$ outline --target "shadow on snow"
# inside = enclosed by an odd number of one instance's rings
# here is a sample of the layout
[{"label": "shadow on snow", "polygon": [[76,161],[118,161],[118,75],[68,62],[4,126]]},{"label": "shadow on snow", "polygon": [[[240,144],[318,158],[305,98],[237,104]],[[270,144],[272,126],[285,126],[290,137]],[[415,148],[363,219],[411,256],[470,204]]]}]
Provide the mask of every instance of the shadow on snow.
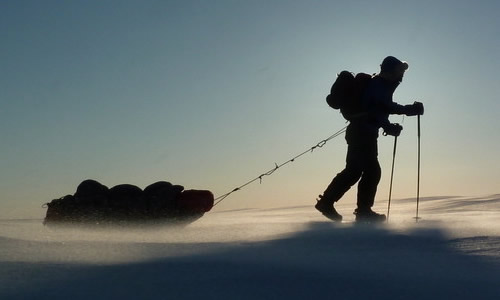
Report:
[{"label": "shadow on snow", "polygon": [[[283,238],[267,241],[237,243],[224,247],[216,247],[194,254],[157,259],[143,262],[106,265],[0,262],[0,282],[6,284],[0,290],[0,298],[19,299],[39,298],[48,299],[155,299],[159,298],[178,299],[303,299],[317,297],[332,299],[464,299],[496,299],[500,293],[500,266],[479,257],[459,252],[439,229],[422,229],[407,233],[398,233],[383,227],[369,227],[319,222],[310,224],[306,230]],[[179,244],[164,244],[165,249]],[[190,243],[184,247],[197,247]]]}]

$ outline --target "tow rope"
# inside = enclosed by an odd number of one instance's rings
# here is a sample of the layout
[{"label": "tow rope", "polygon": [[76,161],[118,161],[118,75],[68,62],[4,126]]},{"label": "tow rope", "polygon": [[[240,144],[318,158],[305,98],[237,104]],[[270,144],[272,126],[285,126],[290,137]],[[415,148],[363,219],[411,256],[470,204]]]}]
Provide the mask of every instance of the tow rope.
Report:
[{"label": "tow rope", "polygon": [[214,207],[225,199],[232,194],[257,181],[262,182],[263,177],[272,175],[274,172],[285,165],[295,161],[295,160],[308,153],[312,153],[315,149],[323,147],[327,142],[342,134],[346,131],[347,126],[344,127],[327,138],[290,159],[280,164],[275,163],[275,166],[271,169],[264,173],[263,173],[249,181],[220,196],[215,199]]}]

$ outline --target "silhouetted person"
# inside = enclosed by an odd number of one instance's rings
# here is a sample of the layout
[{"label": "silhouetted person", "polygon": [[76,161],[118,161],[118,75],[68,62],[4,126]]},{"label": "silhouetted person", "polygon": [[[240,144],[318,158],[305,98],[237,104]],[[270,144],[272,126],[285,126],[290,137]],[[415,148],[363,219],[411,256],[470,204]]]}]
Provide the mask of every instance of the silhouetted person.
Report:
[{"label": "silhouetted person", "polygon": [[357,197],[357,208],[354,212],[357,221],[384,221],[386,216],[372,211],[377,188],[381,175],[381,170],[378,160],[377,140],[379,135],[379,129],[382,128],[386,134],[396,136],[400,134],[402,127],[398,124],[391,124],[388,118],[390,114],[404,114],[408,116],[422,115],[424,111],[423,104],[418,102],[405,106],[395,103],[392,98],[395,90],[402,81],[405,72],[408,68],[408,64],[392,56],[388,56],[382,61],[380,73],[373,77],[361,101],[364,114],[360,117],[351,120],[347,128],[345,136],[348,146],[345,169],[336,175],[316,204],[315,208],[331,220],[338,221],[342,220],[342,216],[335,210],[334,205],[351,187],[359,181]]}]

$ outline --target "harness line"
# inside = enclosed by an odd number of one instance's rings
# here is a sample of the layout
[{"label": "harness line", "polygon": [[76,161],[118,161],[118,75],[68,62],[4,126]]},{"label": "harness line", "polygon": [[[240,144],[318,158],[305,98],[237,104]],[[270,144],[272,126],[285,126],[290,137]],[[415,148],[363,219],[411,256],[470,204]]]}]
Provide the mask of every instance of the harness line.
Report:
[{"label": "harness line", "polygon": [[275,163],[275,167],[268,171],[241,185],[226,193],[216,198],[215,199],[214,207],[217,205],[229,196],[235,192],[240,190],[258,180],[261,184],[264,176],[269,176],[273,174],[277,170],[283,166],[289,163],[293,162],[298,158],[310,152],[312,153],[316,148],[320,148],[324,146],[327,142],[342,134],[346,131],[347,126],[344,127],[327,138],[321,141],[315,145],[290,159],[280,164]]}]

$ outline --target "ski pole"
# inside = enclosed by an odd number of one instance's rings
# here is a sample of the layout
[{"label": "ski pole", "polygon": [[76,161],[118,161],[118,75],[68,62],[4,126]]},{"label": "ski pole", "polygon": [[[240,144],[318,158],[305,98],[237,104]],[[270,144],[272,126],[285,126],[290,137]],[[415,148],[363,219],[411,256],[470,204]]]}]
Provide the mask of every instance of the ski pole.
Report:
[{"label": "ski pole", "polygon": [[395,136],[394,143],[393,151],[392,164],[390,181],[390,185],[388,202],[387,217],[387,223],[389,220],[390,209],[392,193],[393,179],[394,169],[396,152],[397,142],[397,136]]},{"label": "ski pole", "polygon": [[417,145],[418,143],[417,154],[418,158],[417,159],[417,184],[416,205],[416,222],[418,222],[419,218],[418,213],[419,215],[419,211],[420,185],[420,156],[421,158],[420,149],[421,132],[420,119],[420,115],[417,115]]}]

